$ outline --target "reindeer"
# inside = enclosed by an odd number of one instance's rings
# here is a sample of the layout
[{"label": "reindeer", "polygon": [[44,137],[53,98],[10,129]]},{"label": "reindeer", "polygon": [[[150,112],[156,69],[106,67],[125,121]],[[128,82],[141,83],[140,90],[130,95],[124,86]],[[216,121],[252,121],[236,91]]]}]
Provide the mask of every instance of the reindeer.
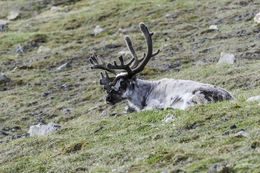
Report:
[{"label": "reindeer", "polygon": [[[222,88],[213,85],[200,83],[195,81],[187,80],[163,79],[156,81],[150,81],[139,79],[136,75],[145,69],[145,67],[151,58],[157,55],[160,51],[153,53],[153,48],[152,39],[153,33],[150,33],[148,29],[144,23],[140,23],[139,26],[146,40],[147,46],[147,53],[144,53],[142,58],[139,59],[133,47],[131,40],[129,36],[125,37],[126,44],[133,58],[127,63],[125,63],[122,56],[119,56],[120,65],[115,60],[113,64],[109,63],[105,63],[102,59],[92,55],[90,58],[91,68],[105,70],[105,75],[101,72],[100,84],[103,85],[107,93],[106,101],[111,104],[115,104],[123,100],[128,100],[128,107],[127,112],[156,109],[164,109],[168,108],[181,109],[183,110],[191,106],[198,104],[203,104],[227,100],[233,100],[232,94]],[[115,77],[109,77],[107,72],[113,73]]]}]

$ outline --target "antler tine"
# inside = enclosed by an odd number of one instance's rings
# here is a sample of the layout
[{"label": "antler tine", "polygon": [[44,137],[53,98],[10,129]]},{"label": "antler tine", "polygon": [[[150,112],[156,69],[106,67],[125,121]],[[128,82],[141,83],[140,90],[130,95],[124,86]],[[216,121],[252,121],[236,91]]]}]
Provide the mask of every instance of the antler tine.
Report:
[{"label": "antler tine", "polygon": [[129,62],[126,64],[124,64],[124,61],[122,55],[118,57],[120,62],[120,65],[117,65],[116,61],[114,61],[114,65],[113,65],[110,63],[106,66],[111,69],[125,70],[127,73],[127,75],[131,75],[132,73],[132,69],[131,71],[130,65],[133,63],[134,59],[133,59]]},{"label": "antler tine", "polygon": [[128,74],[127,72],[123,72],[119,74],[113,79],[113,81],[109,83],[109,85],[114,86],[120,78],[123,78],[129,75]]},{"label": "antler tine", "polygon": [[150,33],[148,29],[144,23],[140,23],[139,26],[145,37],[147,45],[147,54],[144,54],[143,59],[144,57],[144,59],[141,64],[137,68],[133,70],[133,74],[136,74],[142,71],[146,65],[152,57],[157,55],[160,51],[159,49],[156,53],[153,53],[152,37],[153,33]]},{"label": "antler tine", "polygon": [[140,62],[144,59],[144,57],[140,59],[138,59],[137,55],[133,47],[132,42],[129,36],[126,36],[125,39],[127,46],[132,55],[134,62],[134,64],[130,67],[132,68],[136,68]]},{"label": "antler tine", "polygon": [[[94,55],[91,55],[90,59],[89,60],[92,66],[91,65],[91,69],[100,69],[110,72],[114,74],[116,74],[116,71],[108,67],[104,61],[100,58],[98,58]],[[97,61],[101,61],[101,63],[100,63]]]},{"label": "antler tine", "polygon": [[104,77],[104,75],[101,71],[100,73],[101,79],[108,78],[110,78],[106,70],[105,73],[106,77]]}]

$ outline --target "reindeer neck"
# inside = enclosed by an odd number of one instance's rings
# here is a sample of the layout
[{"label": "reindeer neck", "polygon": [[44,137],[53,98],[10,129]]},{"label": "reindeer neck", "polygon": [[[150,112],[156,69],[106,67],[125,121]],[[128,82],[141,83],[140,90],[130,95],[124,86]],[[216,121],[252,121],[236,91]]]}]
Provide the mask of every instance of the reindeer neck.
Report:
[{"label": "reindeer neck", "polygon": [[131,90],[129,90],[129,93],[127,98],[129,102],[135,106],[139,109],[141,110],[142,109],[146,106],[146,101],[149,94],[156,84],[154,82],[138,79],[136,79],[135,82],[134,88]]}]

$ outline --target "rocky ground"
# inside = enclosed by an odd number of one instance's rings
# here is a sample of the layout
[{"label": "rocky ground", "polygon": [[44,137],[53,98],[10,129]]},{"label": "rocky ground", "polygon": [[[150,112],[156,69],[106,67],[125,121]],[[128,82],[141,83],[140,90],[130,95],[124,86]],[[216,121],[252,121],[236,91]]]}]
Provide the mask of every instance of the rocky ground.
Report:
[{"label": "rocky ground", "polygon": [[[260,112],[259,101],[246,102],[249,97],[260,95],[260,25],[253,20],[260,9],[260,3],[256,0],[221,0],[217,1],[167,0],[140,1],[120,0],[116,1],[88,0],[13,0],[15,1],[0,1],[0,109],[0,172],[159,172],[257,172],[260,168]],[[150,62],[140,77],[148,80],[165,78],[188,79],[220,86],[232,92],[236,99],[234,103],[227,102],[196,106],[185,111],[171,110],[157,111],[146,111],[139,113],[123,114],[125,103],[114,106],[106,105],[104,101],[105,94],[98,82],[99,72],[90,69],[88,59],[91,54],[98,54],[107,61],[115,60],[121,52],[126,59],[130,57],[123,39],[125,35],[130,35],[139,56],[145,51],[146,46],[138,28],[139,22],[144,22],[154,33],[154,48],[161,48],[161,53]],[[32,137],[27,134],[31,125],[47,124],[52,122],[62,126],[56,133],[48,136]],[[223,53],[231,54],[231,63],[218,64],[220,58]]]}]

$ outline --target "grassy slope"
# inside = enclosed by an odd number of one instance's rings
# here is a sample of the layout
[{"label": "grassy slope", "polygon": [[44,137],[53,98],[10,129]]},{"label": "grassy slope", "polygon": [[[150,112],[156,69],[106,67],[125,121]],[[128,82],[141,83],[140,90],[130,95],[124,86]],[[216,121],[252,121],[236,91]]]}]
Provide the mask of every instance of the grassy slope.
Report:
[{"label": "grassy slope", "polygon": [[[249,96],[260,95],[259,26],[253,23],[252,18],[260,6],[255,0],[251,2],[226,0],[213,1],[169,0],[137,1],[120,0],[116,1],[108,0],[105,5],[101,0],[83,0],[72,4],[63,4],[64,10],[60,12],[49,11],[50,4],[40,5],[36,3],[34,8],[30,8],[30,1],[19,1],[18,5],[22,5],[27,9],[37,9],[42,11],[35,16],[35,11],[27,10],[19,20],[10,23],[8,32],[0,33],[0,58],[1,68],[14,81],[8,86],[0,86],[7,91],[1,91],[0,100],[1,109],[0,128],[20,126],[21,130],[10,132],[8,137],[1,137],[3,141],[9,140],[10,136],[24,133],[28,131],[29,126],[38,122],[42,119],[48,122],[55,121],[63,126],[58,133],[44,137],[29,137],[0,143],[0,172],[75,172],[79,171],[102,172],[146,172],[151,170],[155,172],[176,170],[180,169],[188,171],[207,172],[216,163],[226,164],[229,171],[252,172],[260,170],[260,110],[256,103],[244,102]],[[125,49],[123,38],[124,34],[130,35],[140,54],[145,48],[144,42],[137,27],[140,21],[145,22],[154,33],[155,47],[163,49],[158,57],[149,64],[142,76],[147,79],[170,77],[181,79],[190,79],[218,85],[230,90],[238,100],[235,104],[227,102],[196,106],[185,111],[172,110],[158,111],[148,111],[118,116],[102,115],[103,110],[107,110],[109,115],[122,112],[124,104],[120,104],[116,107],[111,107],[105,104],[102,98],[105,94],[98,84],[97,73],[89,70],[87,60],[90,54],[95,53],[103,56],[108,61],[118,56],[116,52]],[[221,51],[235,53],[239,61],[235,65],[217,67],[215,63]],[[55,71],[58,66],[71,60],[71,66],[67,71],[58,73]],[[37,47],[42,45],[50,47],[52,51],[46,55],[37,53]],[[16,56],[15,49],[18,45],[28,47],[26,53],[21,56]],[[106,29],[103,33],[93,37],[92,32],[97,24]],[[13,5],[3,1],[0,5],[5,5],[5,9],[0,16],[4,17]],[[220,30],[216,32],[207,32],[207,27],[212,24],[218,24]],[[163,67],[180,61],[183,66],[171,70]],[[236,137],[235,133],[244,128],[250,137]],[[162,119],[169,115],[174,115],[176,119],[171,123],[163,123]],[[118,32],[120,28],[132,28],[124,33]],[[238,128],[230,130],[230,126],[235,124]],[[230,135],[221,135],[229,130]],[[31,46],[36,44],[35,48]]]}]

